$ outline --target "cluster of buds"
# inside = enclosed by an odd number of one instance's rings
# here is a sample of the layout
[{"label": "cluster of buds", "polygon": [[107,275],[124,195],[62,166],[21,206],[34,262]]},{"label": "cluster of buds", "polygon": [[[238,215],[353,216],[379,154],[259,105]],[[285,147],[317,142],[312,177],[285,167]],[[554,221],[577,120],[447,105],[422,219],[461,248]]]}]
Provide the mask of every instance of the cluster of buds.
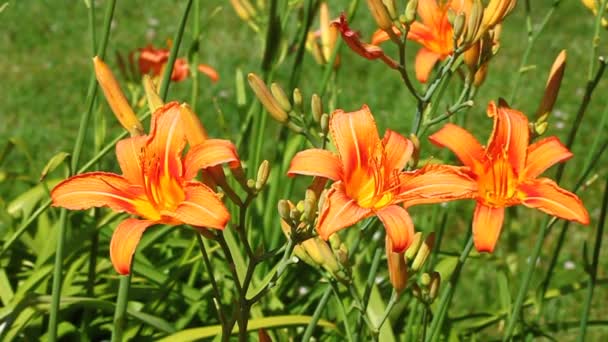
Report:
[{"label": "cluster of buds", "polygon": [[279,200],[278,209],[281,220],[281,227],[285,235],[296,243],[294,249],[294,253],[299,259],[316,268],[321,267],[331,274],[338,280],[347,280],[347,269],[349,265],[348,256],[348,250],[337,234],[333,234],[330,238],[328,243],[317,236],[313,236],[313,231],[317,216],[318,208],[323,205],[322,201],[323,195],[317,202],[318,192],[312,189],[307,189],[304,201],[300,201],[295,205],[287,200]]},{"label": "cluster of buds", "polygon": [[255,5],[248,0],[230,0],[231,5],[239,18],[247,23],[254,31],[259,32],[259,27],[256,21],[258,18],[260,12],[264,13],[263,12],[265,6],[264,1],[257,1]]},{"label": "cluster of buds", "polygon": [[[601,1],[593,0],[581,0],[584,6],[588,8],[593,14],[595,16],[597,16],[599,12],[598,10],[598,6],[597,5],[602,2]],[[608,19],[604,16],[601,20],[601,24],[603,27],[608,29]],[[604,11],[605,14],[608,14],[608,4],[606,8]]]},{"label": "cluster of buds", "polygon": [[432,304],[437,297],[441,283],[441,278],[439,273],[435,271],[428,273],[423,273],[419,278],[419,282],[412,285],[412,291],[414,296],[427,305]]},{"label": "cluster of buds", "polygon": [[311,111],[312,115],[305,115],[303,101],[303,97],[300,89],[295,88],[293,92],[291,101],[281,86],[276,83],[272,83],[269,88],[259,76],[251,72],[248,76],[249,83],[256,96],[274,120],[284,125],[294,132],[308,136],[309,130],[316,130],[315,135],[325,140],[329,127],[329,115],[323,111],[323,104],[321,98],[314,93],[311,100]]},{"label": "cluster of buds", "polygon": [[538,108],[536,114],[536,120],[529,123],[532,136],[539,136],[545,133],[548,125],[548,119],[557,98],[565,70],[567,56],[565,50],[562,50],[555,60],[550,71],[546,84],[544,95]]},{"label": "cluster of buds", "polygon": [[486,32],[483,37],[471,45],[464,53],[464,61],[468,68],[473,78],[473,85],[477,87],[481,85],[485,80],[488,71],[488,67],[490,59],[495,56],[499,49],[500,45],[499,40],[501,29],[501,25],[497,25],[495,28]]},{"label": "cluster of buds", "polygon": [[[335,26],[331,25],[330,13],[328,5],[326,1],[323,1],[319,6],[319,13],[320,27],[318,31],[308,32],[306,43],[306,48],[313,56],[313,57],[318,64],[323,65],[328,64],[331,60],[332,55],[339,35],[339,32]],[[340,65],[340,59],[337,55],[333,66],[336,68]]]},{"label": "cluster of buds", "polygon": [[450,15],[453,28],[454,40],[459,42],[460,46],[468,47],[482,39],[488,32],[495,29],[514,8],[516,4],[517,0],[491,0],[485,8],[484,7],[481,0],[472,0],[471,4],[466,4],[462,6],[462,12]]},{"label": "cluster of buds", "polygon": [[[393,252],[390,239],[386,238],[386,246],[387,260],[390,280],[393,287],[397,292],[401,292],[406,287],[408,279],[413,275],[422,270],[433,248],[435,237],[435,233],[430,233],[424,240],[421,232],[417,232],[414,236],[412,243],[404,252],[398,253]],[[421,290],[419,286],[414,284],[413,292]]]}]

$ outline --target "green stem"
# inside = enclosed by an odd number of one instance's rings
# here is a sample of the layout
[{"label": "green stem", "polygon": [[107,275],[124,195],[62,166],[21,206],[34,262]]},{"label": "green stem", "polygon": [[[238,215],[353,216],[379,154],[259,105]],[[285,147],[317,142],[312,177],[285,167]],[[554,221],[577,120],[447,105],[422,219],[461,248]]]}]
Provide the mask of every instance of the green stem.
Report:
[{"label": "green stem", "polygon": [[[382,248],[377,248],[374,253],[365,287],[363,296],[361,302],[362,307],[361,308],[362,315],[366,315],[369,302],[369,300],[376,276],[381,258],[382,254],[384,252]],[[357,335],[360,336],[362,327],[361,322],[361,315],[357,319],[358,332]],[[370,324],[370,329],[373,328]]]},{"label": "green stem", "polygon": [[425,340],[426,342],[438,340],[439,335],[438,335],[448,310],[448,307],[451,302],[462,268],[472,249],[473,245],[473,236],[471,235],[460,255],[454,270],[442,293],[437,311],[437,315],[433,318],[430,329],[430,333]]},{"label": "green stem", "polygon": [[341,315],[345,330],[347,339],[349,341],[354,341],[354,336],[353,338],[352,330],[348,321],[348,316],[345,309],[344,304],[340,298],[338,289],[336,281],[329,281],[332,288],[336,302],[337,308],[338,313]]},{"label": "green stem", "polygon": [[195,40],[193,43],[195,48],[191,56],[190,66],[191,70],[192,79],[191,100],[190,105],[194,113],[196,113],[197,99],[198,92],[199,88],[199,72],[197,71],[197,67],[199,63],[200,47],[201,42],[200,31],[200,15],[201,11],[200,6],[200,0],[194,0],[194,9],[195,17],[193,20],[193,36]]},{"label": "green stem", "polygon": [[[592,80],[594,73],[595,69],[595,65],[599,50],[600,36],[600,32],[604,13],[605,13],[608,2],[607,0],[602,0],[599,5],[599,9],[597,15],[594,26],[594,34],[591,43],[591,52],[589,55],[590,60],[588,72],[588,80]],[[595,0],[596,4],[598,3],[598,0]]]},{"label": "green stem", "polygon": [[311,338],[315,327],[317,323],[320,318],[321,314],[326,307],[329,299],[332,292],[332,288],[331,285],[328,285],[325,290],[325,291],[314,312],[311,320],[307,326],[303,336],[302,341],[309,341]]},{"label": "green stem", "polygon": [[219,321],[222,326],[222,335],[225,336],[226,334],[230,335],[230,330],[226,331],[225,319],[225,315],[223,311],[223,307],[221,299],[221,293],[214,277],[214,273],[212,264],[210,260],[207,252],[206,247],[200,233],[197,232],[196,235],[197,240],[203,259],[213,290],[214,298],[215,302],[217,308]]},{"label": "green stem", "polygon": [[515,79],[511,94],[509,98],[509,102],[511,105],[514,103],[520,83],[522,73],[525,71],[531,51],[535,43],[561,1],[559,0],[554,0],[551,8],[545,16],[535,33],[533,32],[533,28],[531,20],[531,11],[530,0],[525,1],[526,17],[526,22],[528,38],[526,48],[523,54],[519,68],[519,69],[515,76]]},{"label": "green stem", "polygon": [[594,289],[596,284],[600,253],[605,222],[608,209],[608,177],[605,186],[603,202],[597,230],[595,240],[592,263],[589,270],[589,276],[590,278],[581,318],[580,325],[580,332],[577,341],[585,341],[586,332],[593,295]]},{"label": "green stem", "polygon": [[[82,115],[77,136],[72,154],[71,165],[71,172],[73,172],[77,169],[87,132],[95,101],[97,90],[97,83],[95,74],[93,70],[90,80],[85,102],[86,102],[87,111]],[[103,32],[101,43],[97,50],[97,55],[102,59],[104,59],[106,48],[110,33],[110,29],[115,7],[116,0],[111,0],[108,3],[104,17]],[[91,3],[91,7],[93,7],[94,3]],[[96,37],[90,37],[94,40]]]},{"label": "green stem", "polygon": [[120,276],[118,294],[116,302],[113,324],[113,328],[111,340],[113,342],[119,342],[124,340],[123,335],[126,324],[126,311],[128,300],[128,295],[133,269],[133,265],[131,265],[131,271],[128,275]]},{"label": "green stem", "polygon": [[159,94],[163,101],[166,101],[169,87],[174,66],[182,39],[185,27],[189,14],[192,4],[193,0],[188,0],[185,8],[179,23],[178,29],[173,39],[173,44],[170,53],[163,75]]},{"label": "green stem", "polygon": [[393,308],[397,302],[400,297],[400,295],[397,291],[393,289],[391,296],[383,314],[376,328],[377,331],[380,331],[385,322],[388,318]]},{"label": "green stem", "polygon": [[57,341],[57,336],[58,319],[60,299],[61,295],[63,250],[65,242],[65,236],[67,228],[67,209],[62,209],[60,213],[59,224],[59,228],[55,258],[52,288],[52,297],[50,315],[48,336],[49,334],[49,341]]}]

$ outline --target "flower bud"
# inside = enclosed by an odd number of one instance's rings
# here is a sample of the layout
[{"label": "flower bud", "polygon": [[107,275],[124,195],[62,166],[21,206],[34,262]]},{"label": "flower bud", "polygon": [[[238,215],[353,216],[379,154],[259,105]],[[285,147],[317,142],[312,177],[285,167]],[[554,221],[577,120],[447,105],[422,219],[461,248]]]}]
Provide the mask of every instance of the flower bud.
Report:
[{"label": "flower bud", "polygon": [[483,18],[483,5],[480,0],[474,0],[471,8],[470,13],[467,19],[467,26],[466,33],[464,36],[464,40],[463,45],[467,45],[477,40],[477,37],[481,36],[479,33],[481,25]]},{"label": "flower bud", "polygon": [[388,12],[382,0],[366,0],[371,13],[375,20],[379,28],[383,30],[392,30],[392,21]]},{"label": "flower bud", "polygon": [[465,18],[466,20],[464,13],[460,13],[455,16],[453,24],[453,38],[454,40],[458,40],[461,36],[464,31],[465,25]]},{"label": "flower bud", "polygon": [[256,13],[255,9],[248,0],[230,0],[232,6],[236,13],[241,19],[245,21],[249,21],[252,17],[256,15]]},{"label": "flower bud", "polygon": [[477,41],[479,42],[476,42],[471,46],[464,52],[464,61],[467,66],[471,72],[475,72],[479,66],[481,50],[481,41]]},{"label": "flower bud", "polygon": [[329,128],[329,115],[326,113],[324,113],[321,117],[320,121],[320,125],[321,131],[322,132],[324,136],[326,136]]},{"label": "flower bud", "polygon": [[431,279],[429,287],[429,300],[431,304],[437,297],[440,287],[441,281],[441,277],[439,272],[433,271],[430,276],[431,276]]},{"label": "flower bud", "polygon": [[416,232],[409,247],[406,249],[405,254],[405,258],[409,261],[411,261],[416,255],[422,243],[422,233],[420,232]]},{"label": "flower bud", "polygon": [[420,142],[418,138],[414,133],[410,134],[409,138],[413,145],[413,149],[409,164],[414,168],[416,167],[419,161],[420,153]]},{"label": "flower bud", "polygon": [[383,2],[391,18],[397,18],[397,8],[394,0],[383,0]]},{"label": "flower bud", "polygon": [[485,80],[487,75],[489,64],[487,63],[483,63],[475,73],[473,84],[475,87],[479,87]]},{"label": "flower bud", "polygon": [[279,200],[278,205],[278,209],[279,215],[283,220],[288,221],[290,220],[290,215],[292,204],[291,206],[288,200]]},{"label": "flower bud", "polygon": [[263,188],[266,183],[267,183],[270,171],[269,162],[265,159],[260,165],[258,169],[257,176],[255,184],[255,189],[259,191]]},{"label": "flower bud", "polygon": [[314,121],[318,123],[320,120],[323,113],[323,106],[321,98],[317,94],[313,94],[311,100],[311,110]]},{"label": "flower bud", "polygon": [[418,0],[409,0],[406,6],[404,22],[409,25],[410,24],[415,21],[418,4]]},{"label": "flower bud", "polygon": [[282,88],[276,83],[272,83],[271,86],[271,92],[273,96],[277,101],[284,111],[289,112],[290,112],[292,108],[291,103],[290,103],[288,98]]},{"label": "flower bud", "polygon": [[293,91],[293,100],[295,109],[298,114],[303,113],[303,99],[302,94],[299,88],[295,88]]},{"label": "flower bud", "polygon": [[148,74],[144,75],[142,80],[147,101],[148,107],[151,113],[155,113],[154,112],[165,104],[158,94],[155,87],[154,83]]},{"label": "flower bud", "polygon": [[412,284],[412,293],[415,298],[422,299],[422,292],[418,284],[417,283],[413,283],[415,284]]},{"label": "flower bud", "polygon": [[315,218],[317,202],[316,195],[314,191],[310,189],[307,189],[306,192],[304,203],[304,207],[303,214],[304,219],[309,222],[313,222]]},{"label": "flower bud", "polygon": [[560,88],[566,65],[567,54],[565,50],[562,50],[554,61],[546,83],[545,92],[542,100],[536,113],[536,117],[539,118],[550,113],[556,101]]},{"label": "flower bud", "polygon": [[331,236],[330,234],[329,240],[330,246],[335,250],[339,249],[342,244],[341,240],[338,234],[332,234]]},{"label": "flower bud", "polygon": [[403,252],[399,253],[393,252],[393,248],[391,239],[387,235],[386,240],[386,244],[385,244],[388,269],[390,281],[394,289],[399,293],[406,287],[408,278],[407,264],[405,262]]},{"label": "flower bud", "polygon": [[236,102],[238,107],[243,107],[245,106],[247,102],[247,98],[245,88],[244,78],[242,70],[239,68],[236,69],[235,78],[235,82]]},{"label": "flower bud", "polygon": [[304,130],[304,128],[295,123],[291,121],[287,122],[287,127],[292,131],[295,133],[302,133]]},{"label": "flower bud", "polygon": [[96,77],[102,89],[107,101],[116,117],[124,128],[133,136],[142,135],[144,131],[141,123],[136,116],[124,95],[116,79],[108,67],[99,57],[95,56],[93,59]]},{"label": "flower bud", "polygon": [[261,78],[253,73],[248,74],[248,79],[250,86],[260,101],[273,118],[277,121],[281,123],[287,122],[289,118],[287,114],[281,107],[277,101],[273,96]]},{"label": "flower bud", "polygon": [[431,277],[428,272],[427,274],[425,271],[420,277],[420,285],[424,286],[422,287],[427,287],[430,285],[431,281]]},{"label": "flower bud", "polygon": [[412,270],[417,271],[421,269],[429,256],[434,244],[435,236],[435,232],[431,232],[427,237],[420,247],[412,264]]}]

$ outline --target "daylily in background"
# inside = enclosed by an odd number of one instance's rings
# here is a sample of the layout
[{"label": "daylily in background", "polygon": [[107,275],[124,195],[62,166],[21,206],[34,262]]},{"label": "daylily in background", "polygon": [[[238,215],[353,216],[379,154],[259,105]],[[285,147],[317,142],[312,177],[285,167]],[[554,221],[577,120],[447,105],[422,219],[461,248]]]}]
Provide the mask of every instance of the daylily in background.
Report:
[{"label": "daylily in background", "polygon": [[[306,49],[310,51],[317,63],[323,65],[329,63],[339,35],[338,29],[333,25],[331,23],[329,9],[327,2],[324,1],[319,4],[319,18],[320,26],[319,30],[309,32],[307,36],[306,45]],[[335,58],[334,67],[338,67],[340,63],[339,55]]]},{"label": "daylily in background", "polygon": [[409,246],[414,233],[414,226],[412,220],[404,207],[424,203],[435,203],[458,198],[471,191],[470,184],[460,178],[469,179],[457,168],[448,166],[432,165],[413,172],[402,171],[413,152],[413,143],[392,130],[387,130],[383,139],[380,140],[372,113],[366,105],[359,110],[351,113],[338,110],[333,113],[330,120],[330,133],[337,150],[337,155],[327,150],[311,149],[299,152],[291,162],[288,175],[292,176],[296,174],[323,177],[334,181],[328,192],[317,223],[317,231],[322,239],[327,240],[331,234],[352,225],[365,218],[376,215],[382,222],[391,241],[393,250],[399,253]]},{"label": "daylily in background", "polygon": [[[161,76],[164,69],[168,61],[170,53],[169,49],[158,48],[148,45],[147,47],[141,48],[139,50],[138,62],[140,73],[145,74],[150,74],[154,76]],[[180,82],[187,78],[190,74],[190,68],[188,63],[185,58],[177,58],[175,62],[171,77],[171,81]],[[219,75],[215,69],[205,64],[198,64],[197,70],[209,77],[213,82],[217,82],[219,79]]]},{"label": "daylily in background", "polygon": [[521,204],[567,220],[575,221],[585,224],[589,224],[589,216],[581,201],[576,195],[561,188],[553,181],[547,178],[538,178],[543,172],[554,164],[571,158],[573,154],[555,137],[548,137],[529,145],[529,136],[528,119],[524,114],[500,102],[498,106],[492,101],[487,110],[488,116],[494,119],[494,129],[485,149],[469,132],[458,126],[449,123],[429,138],[436,145],[449,148],[470,171],[471,178],[469,185],[476,188],[474,196],[477,202],[473,220],[473,236],[476,249],[481,252],[493,252],[503,225],[505,207]]},{"label": "daylily in background", "polygon": [[105,172],[92,172],[74,176],[58,184],[51,192],[53,205],[73,210],[80,210],[95,207],[108,207],[116,211],[129,213],[141,218],[128,218],[119,224],[113,234],[110,246],[110,257],[117,272],[121,274],[130,274],[131,260],[142,235],[146,228],[156,224],[167,224],[172,225],[187,224],[197,227],[223,229],[231,216],[216,193],[206,185],[193,179],[199,170],[209,168],[223,163],[240,164],[235,147],[230,141],[218,139],[208,139],[195,146],[191,146],[186,156],[182,159],[182,152],[186,144],[187,137],[201,134],[188,131],[194,129],[197,125],[189,125],[185,109],[176,102],[171,102],[161,107],[153,113],[149,135],[136,136],[119,141],[116,146],[116,154],[122,175]]}]

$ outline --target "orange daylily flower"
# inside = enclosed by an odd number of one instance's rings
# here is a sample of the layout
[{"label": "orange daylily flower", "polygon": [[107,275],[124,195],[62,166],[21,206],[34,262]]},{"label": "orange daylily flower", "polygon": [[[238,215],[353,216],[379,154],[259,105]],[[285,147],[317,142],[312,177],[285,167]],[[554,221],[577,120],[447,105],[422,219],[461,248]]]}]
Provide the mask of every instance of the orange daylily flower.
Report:
[{"label": "orange daylily flower", "polygon": [[[329,7],[326,1],[324,1],[319,4],[319,18],[320,26],[319,30],[309,32],[307,36],[306,45],[306,49],[310,51],[318,64],[325,64],[329,63],[339,35],[337,27],[331,24]],[[338,54],[334,62],[334,67],[338,67],[340,63],[340,58]]]},{"label": "orange daylily flower", "polygon": [[330,133],[338,152],[337,155],[326,150],[312,149],[299,152],[291,162],[288,175],[292,176],[296,174],[323,177],[334,181],[328,193],[319,217],[316,229],[322,239],[327,240],[330,235],[367,217],[377,215],[384,225],[395,252],[400,252],[409,246],[414,233],[413,223],[405,208],[416,204],[440,202],[459,198],[472,191],[471,185],[460,178],[468,178],[459,168],[440,165],[430,165],[419,170],[410,172],[402,171],[413,152],[413,143],[392,130],[387,130],[382,141],[379,137],[373,116],[368,107],[364,105],[360,110],[350,113],[338,110],[333,113],[330,120]]},{"label": "orange daylily flower", "polygon": [[113,234],[110,246],[110,257],[117,272],[121,274],[129,274],[132,257],[139,241],[146,228],[156,224],[187,224],[197,227],[205,227],[223,229],[231,216],[220,199],[208,186],[193,179],[199,170],[209,168],[227,162],[233,167],[240,165],[235,146],[230,141],[218,139],[208,139],[190,148],[186,156],[181,158],[188,136],[197,135],[189,130],[197,129],[187,123],[186,112],[177,102],[171,102],[156,110],[152,117],[150,133],[121,140],[116,145],[116,153],[122,175],[106,172],[92,172],[74,176],[58,184],[51,192],[53,205],[73,210],[80,210],[95,207],[108,207],[116,211],[124,212],[141,217],[141,219],[129,218],[120,223]]},{"label": "orange daylily flower", "polygon": [[[155,76],[160,76],[162,73],[168,61],[170,53],[169,49],[158,48],[148,45],[147,47],[138,49],[140,52],[138,60],[139,69],[142,74],[151,74]],[[190,74],[189,65],[185,58],[177,58],[175,62],[171,77],[171,81],[180,82],[187,78]],[[209,77],[213,82],[217,82],[219,79],[219,75],[215,69],[208,65],[204,64],[199,64],[197,67],[198,71]]]},{"label": "orange daylily flower", "polygon": [[476,188],[474,193],[463,198],[472,197],[477,200],[473,221],[473,235],[476,249],[481,252],[492,252],[499,237],[503,223],[505,207],[521,204],[567,220],[575,221],[585,224],[589,224],[589,216],[581,201],[576,195],[561,188],[553,181],[547,178],[538,178],[543,172],[554,164],[571,158],[573,154],[555,137],[548,137],[529,145],[529,136],[528,119],[524,114],[503,104],[491,102],[487,110],[488,115],[494,119],[494,129],[485,150],[481,145],[469,132],[459,126],[448,124],[428,138],[437,146],[450,148],[469,170],[471,177],[469,185]]},{"label": "orange daylily flower", "polygon": [[337,27],[340,32],[342,37],[351,50],[363,57],[370,60],[379,59],[392,68],[395,69],[399,67],[398,63],[386,55],[385,55],[383,49],[376,45],[364,43],[360,40],[360,36],[358,32],[351,30],[344,14],[342,14],[338,21],[334,21],[331,25]]}]

